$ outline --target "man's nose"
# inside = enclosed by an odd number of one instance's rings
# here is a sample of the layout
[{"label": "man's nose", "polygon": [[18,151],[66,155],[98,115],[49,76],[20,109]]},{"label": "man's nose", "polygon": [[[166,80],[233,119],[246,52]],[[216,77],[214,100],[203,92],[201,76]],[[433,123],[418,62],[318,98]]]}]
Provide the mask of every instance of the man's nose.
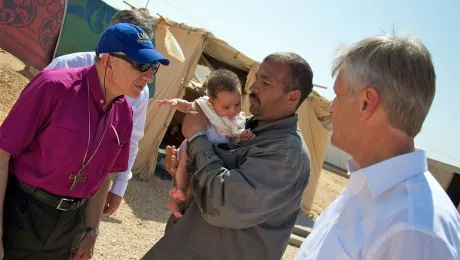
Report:
[{"label": "man's nose", "polygon": [[250,85],[249,90],[251,92],[257,92],[258,88],[257,87],[257,80],[255,81]]}]

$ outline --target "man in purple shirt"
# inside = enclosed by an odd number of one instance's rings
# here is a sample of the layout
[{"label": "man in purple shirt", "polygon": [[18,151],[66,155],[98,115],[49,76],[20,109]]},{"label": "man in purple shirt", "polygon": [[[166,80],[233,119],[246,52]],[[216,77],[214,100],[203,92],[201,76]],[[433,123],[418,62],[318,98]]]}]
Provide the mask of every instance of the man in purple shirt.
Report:
[{"label": "man in purple shirt", "polygon": [[4,255],[4,259],[69,259],[90,259],[98,232],[98,226],[110,182],[108,172],[124,172],[128,166],[129,144],[133,125],[132,110],[124,96],[138,97],[147,83],[151,82],[160,65],[168,65],[169,61],[155,50],[149,38],[142,29],[132,24],[120,23],[108,28],[101,37],[96,50],[96,65],[79,68],[42,71],[27,85],[0,128],[0,206],[3,225],[2,232],[3,240],[0,244],[0,258]]}]

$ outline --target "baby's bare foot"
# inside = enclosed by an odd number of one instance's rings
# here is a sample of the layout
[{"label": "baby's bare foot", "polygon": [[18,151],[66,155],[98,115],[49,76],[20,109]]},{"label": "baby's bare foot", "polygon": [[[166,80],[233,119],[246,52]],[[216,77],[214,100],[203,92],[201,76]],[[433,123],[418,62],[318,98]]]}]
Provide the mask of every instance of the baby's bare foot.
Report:
[{"label": "baby's bare foot", "polygon": [[185,202],[186,200],[186,194],[180,189],[175,189],[175,190],[172,195],[173,198],[180,202]]},{"label": "baby's bare foot", "polygon": [[173,187],[175,188],[171,188],[169,191],[169,196],[172,197],[173,197],[173,196],[175,193],[177,189],[178,188]]},{"label": "baby's bare foot", "polygon": [[179,204],[178,204],[174,201],[173,200],[169,200],[167,203],[167,207],[172,213],[176,218],[180,218],[184,215],[181,214]]}]

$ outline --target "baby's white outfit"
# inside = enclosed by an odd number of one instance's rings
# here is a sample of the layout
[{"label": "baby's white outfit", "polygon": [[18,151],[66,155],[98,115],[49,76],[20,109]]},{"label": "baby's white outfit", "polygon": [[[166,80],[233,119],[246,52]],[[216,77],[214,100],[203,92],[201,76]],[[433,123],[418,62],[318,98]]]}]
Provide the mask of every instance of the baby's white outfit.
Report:
[{"label": "baby's white outfit", "polygon": [[[219,116],[216,112],[209,100],[209,96],[204,96],[195,100],[192,104],[192,110],[196,110],[196,106],[199,105],[201,109],[208,119],[209,123],[206,128],[206,134],[209,141],[216,144],[233,142],[238,144],[240,135],[245,129],[245,125],[246,121],[245,113],[241,111],[238,115],[231,119],[224,117]],[[179,160],[179,156],[177,156],[177,160]]]},{"label": "baby's white outfit", "polygon": [[245,125],[246,119],[244,112],[240,112],[235,118],[231,119],[224,117],[219,116],[216,112],[211,103],[208,96],[204,96],[195,100],[192,105],[192,109],[196,111],[196,105],[199,105],[204,114],[206,115],[210,123],[206,129],[206,133],[209,140],[214,143],[226,143],[234,141],[238,143],[240,135],[245,129]]}]

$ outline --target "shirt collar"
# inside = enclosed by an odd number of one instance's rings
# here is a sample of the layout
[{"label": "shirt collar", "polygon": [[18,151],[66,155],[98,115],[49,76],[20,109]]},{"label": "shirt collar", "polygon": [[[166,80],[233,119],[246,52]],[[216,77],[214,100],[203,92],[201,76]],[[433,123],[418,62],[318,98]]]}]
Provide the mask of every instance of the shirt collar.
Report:
[{"label": "shirt collar", "polygon": [[354,174],[356,178],[363,176],[368,185],[372,198],[375,198],[387,190],[400,183],[418,174],[426,172],[428,170],[426,154],[425,150],[421,149],[417,149],[416,151],[391,158],[381,162],[359,170],[359,166],[353,158],[347,162],[347,166],[350,176],[350,183]]},{"label": "shirt collar", "polygon": [[298,118],[298,114],[296,113],[291,116],[283,119],[281,119],[276,121],[262,126],[259,126],[259,120],[255,119],[253,116],[249,117],[246,121],[246,128],[249,128],[255,132],[259,132],[264,131],[268,129],[272,130],[275,129],[288,129],[292,126],[297,126]]},{"label": "shirt collar", "polygon": [[[96,65],[93,65],[88,67],[88,69],[87,74],[90,86],[91,92],[95,101],[102,110],[105,105],[106,105],[106,100],[105,102],[104,94],[100,85],[96,67]],[[115,102],[120,103],[125,101],[125,97],[126,96],[122,95],[113,100],[113,102]]]}]

